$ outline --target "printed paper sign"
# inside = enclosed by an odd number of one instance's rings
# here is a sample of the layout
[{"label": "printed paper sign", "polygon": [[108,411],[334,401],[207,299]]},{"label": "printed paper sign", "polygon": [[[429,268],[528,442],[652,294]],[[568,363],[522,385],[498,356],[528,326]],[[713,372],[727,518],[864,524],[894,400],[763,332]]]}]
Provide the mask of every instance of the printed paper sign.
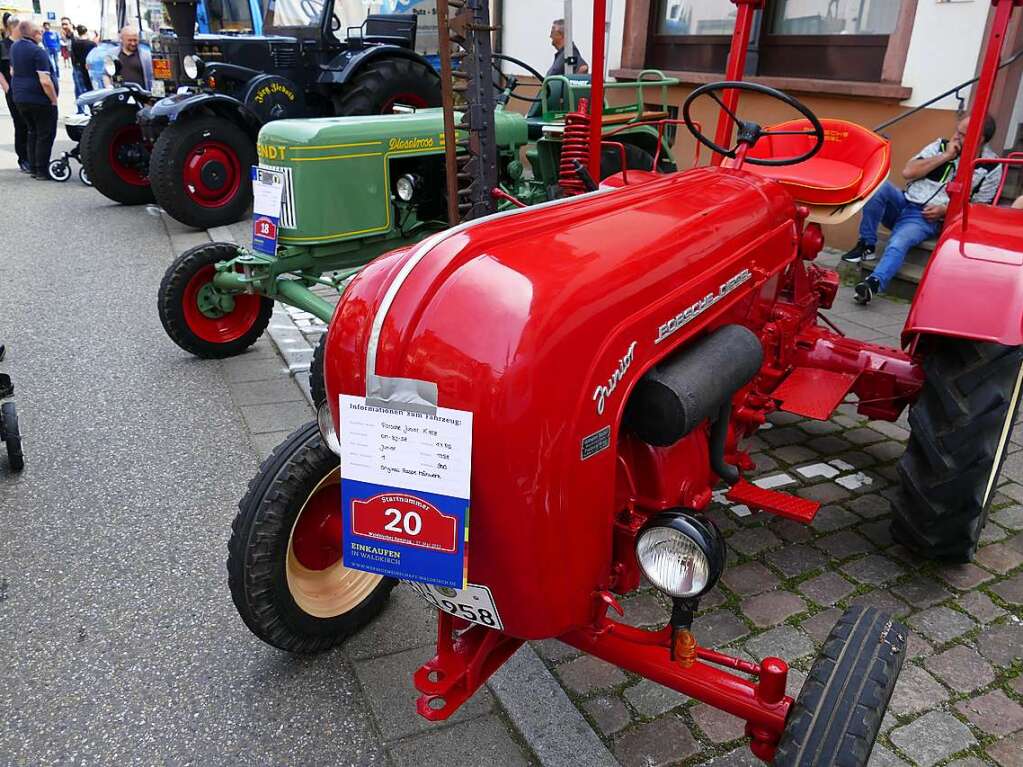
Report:
[{"label": "printed paper sign", "polygon": [[369,406],[362,397],[341,395],[341,411],[343,546],[343,563],[347,567],[406,580],[460,589],[464,586],[469,497],[472,421],[472,412],[439,408],[434,415]]},{"label": "printed paper sign", "polygon": [[274,255],[276,251],[285,178],[285,173],[253,165],[252,169],[253,193],[253,250],[269,255]]}]

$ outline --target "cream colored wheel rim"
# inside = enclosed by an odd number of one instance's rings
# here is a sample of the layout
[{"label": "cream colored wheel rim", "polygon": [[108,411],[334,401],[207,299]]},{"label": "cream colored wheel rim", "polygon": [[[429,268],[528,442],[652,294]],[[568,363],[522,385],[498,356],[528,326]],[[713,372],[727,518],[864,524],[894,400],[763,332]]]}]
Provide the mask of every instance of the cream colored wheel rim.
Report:
[{"label": "cream colored wheel rim", "polygon": [[[293,545],[295,530],[311,499],[321,492],[330,492],[329,487],[340,487],[340,469],[337,468],[323,478],[309,495],[296,518],[289,537],[286,567],[286,575],[289,592],[300,609],[312,616],[326,619],[338,617],[354,609],[365,600],[382,580],[382,576],[350,569],[343,566],[340,560],[324,569],[316,570],[305,567],[296,557]],[[335,503],[340,504],[340,499],[336,498]]]}]

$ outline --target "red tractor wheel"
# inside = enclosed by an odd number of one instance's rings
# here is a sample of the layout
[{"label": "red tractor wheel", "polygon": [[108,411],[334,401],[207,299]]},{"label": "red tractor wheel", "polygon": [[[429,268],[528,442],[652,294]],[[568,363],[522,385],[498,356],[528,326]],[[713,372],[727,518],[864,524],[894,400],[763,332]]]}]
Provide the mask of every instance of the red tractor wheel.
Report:
[{"label": "red tractor wheel", "polygon": [[227,243],[209,243],[189,250],[178,257],[165,274],[159,289],[158,306],[161,321],[169,337],[184,350],[203,358],[223,358],[238,355],[258,340],[268,325],[273,308],[273,300],[258,295],[225,293],[217,289],[213,282],[217,264],[237,256],[237,246]]},{"label": "red tractor wheel", "polygon": [[80,144],[80,157],[85,175],[93,186],[108,198],[123,204],[134,205],[154,202],[153,192],[148,178],[149,150],[136,121],[137,112],[132,106],[105,107],[93,115],[84,130]]},{"label": "red tractor wheel", "polygon": [[239,505],[239,512],[233,524],[227,565],[229,586],[239,615],[255,635],[272,646],[294,653],[313,653],[331,648],[373,620],[385,606],[396,580],[345,568],[341,562],[342,539],[339,459],[322,442],[316,423],[310,423],[290,435],[264,462]]},{"label": "red tractor wheel", "polygon": [[909,413],[911,436],[907,449],[897,466],[903,489],[893,500],[892,537],[928,557],[957,562],[969,562],[975,553],[1008,448],[1008,443],[1019,407],[1023,372],[1023,348],[961,339],[933,338],[924,340],[924,387]]},{"label": "red tractor wheel", "polygon": [[397,103],[418,108],[436,107],[441,105],[440,80],[435,71],[420,62],[396,58],[373,60],[357,73],[345,89],[334,98],[335,115],[366,115],[390,113]]},{"label": "red tractor wheel", "polygon": [[251,204],[252,196],[250,167],[258,161],[253,138],[229,120],[217,117],[201,117],[182,120],[163,129],[154,147],[150,170],[154,193],[157,201],[170,216],[187,225],[201,229],[230,224],[241,219]]},{"label": "red tractor wheel", "polygon": [[832,629],[803,686],[790,711],[773,763],[777,767],[815,767],[826,764],[832,767],[866,767],[904,659],[908,629],[875,607],[855,606],[847,609]]}]

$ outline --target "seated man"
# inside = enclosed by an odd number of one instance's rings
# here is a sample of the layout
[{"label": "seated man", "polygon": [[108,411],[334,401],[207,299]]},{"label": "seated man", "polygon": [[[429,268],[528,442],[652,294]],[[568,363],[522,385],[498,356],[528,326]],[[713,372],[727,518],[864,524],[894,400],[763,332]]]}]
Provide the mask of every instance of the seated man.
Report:
[{"label": "seated man", "polygon": [[[863,208],[858,243],[842,257],[844,262],[853,263],[874,258],[878,224],[884,224],[892,233],[879,263],[871,275],[856,285],[854,300],[861,305],[868,304],[876,293],[884,291],[901,266],[908,251],[920,242],[936,236],[941,230],[949,199],[945,186],[955,177],[970,118],[966,116],[958,121],[955,134],[950,140],[940,139],[928,145],[904,167],[903,174],[908,184],[903,192],[887,180]],[[979,166],[974,171],[971,195],[972,202],[991,203],[998,189],[1002,171],[1000,166]],[[983,127],[983,157],[997,157],[987,145],[996,130],[995,120],[987,115]]]}]

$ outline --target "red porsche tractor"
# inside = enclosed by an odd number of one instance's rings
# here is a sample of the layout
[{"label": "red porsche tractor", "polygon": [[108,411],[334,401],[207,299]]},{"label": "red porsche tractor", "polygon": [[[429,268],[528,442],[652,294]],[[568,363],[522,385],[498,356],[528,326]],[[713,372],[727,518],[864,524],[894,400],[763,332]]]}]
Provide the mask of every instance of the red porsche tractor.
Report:
[{"label": "red porsche tractor", "polygon": [[[725,567],[724,538],[704,513],[721,482],[728,498],[765,513],[810,523],[817,503],[757,486],[743,476],[754,466],[742,443],[777,409],[824,420],[851,394],[866,417],[894,420],[909,406],[912,437],[899,467],[903,488],[893,512],[897,540],[935,558],[970,559],[997,481],[1022,382],[1023,212],[969,203],[966,195],[980,146],[981,120],[971,120],[945,229],[903,332],[904,351],[848,339],[817,320],[838,293],[838,275],[812,263],[824,244],[819,223],[852,215],[881,183],[890,165],[887,140],[851,123],[820,119],[799,101],[768,87],[740,82],[752,17],[764,0],[734,0],[739,10],[725,81],[696,88],[682,107],[688,129],[717,155],[712,165],[669,174],[628,170],[595,192],[473,220],[377,259],[358,274],[343,295],[329,329],[325,357],[326,402],[316,423],[294,432],[265,462],[240,506],[229,548],[229,584],[247,627],[270,645],[292,652],[318,652],[341,641],[376,617],[399,579],[438,608],[437,654],[415,673],[419,714],[434,721],[449,718],[524,641],[554,638],[743,719],[754,755],[779,765],[866,765],[905,653],[906,628],[875,608],[852,607],[837,621],[796,700],[786,695],[787,664],[771,656],[758,663],[703,646],[692,616]],[[611,617],[644,577],[673,602],[669,623],[657,631],[639,630]],[[995,0],[996,13],[973,110],[986,113],[1005,30],[1017,0]],[[795,120],[768,129],[739,117],[739,93],[745,90],[780,100],[800,113]],[[707,95],[722,107],[713,139],[691,120],[693,101]],[[599,160],[601,84],[595,80],[588,166],[593,177]],[[594,71],[602,71],[603,34],[594,39]],[[596,0],[594,28],[603,31],[603,2]]]}]

